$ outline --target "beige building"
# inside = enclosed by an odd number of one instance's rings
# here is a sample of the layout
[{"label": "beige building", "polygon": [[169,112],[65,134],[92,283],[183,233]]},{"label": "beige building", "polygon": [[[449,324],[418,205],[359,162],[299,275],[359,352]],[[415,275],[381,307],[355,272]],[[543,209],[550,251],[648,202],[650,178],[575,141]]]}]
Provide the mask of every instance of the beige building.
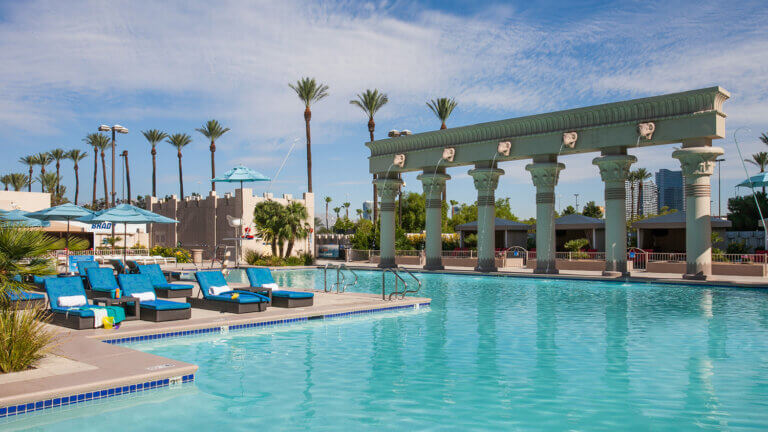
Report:
[{"label": "beige building", "polygon": [[[179,224],[150,224],[150,241],[152,245],[173,246],[180,244],[185,248],[202,248],[204,252],[204,259],[211,259],[218,243],[234,247],[237,230],[228,224],[227,215],[242,219],[242,233],[248,227],[254,234],[253,215],[254,207],[260,202],[271,200],[286,205],[291,202],[301,202],[307,209],[308,217],[306,221],[314,234],[314,194],[305,192],[302,199],[294,199],[290,194],[285,194],[280,198],[275,198],[272,194],[266,193],[262,196],[254,196],[251,188],[235,189],[235,196],[228,193],[219,198],[213,190],[206,198],[194,197],[186,197],[181,201],[174,194],[169,200],[160,200],[155,197],[147,197],[150,211],[178,220]],[[254,239],[241,239],[242,255],[249,250],[254,250],[262,254],[271,254],[271,248],[269,243],[256,236]],[[293,254],[314,253],[313,233],[309,237],[294,244]]]},{"label": "beige building", "polygon": [[51,196],[49,193],[17,191],[0,191],[0,210],[4,210],[8,211],[13,210],[21,210],[29,212],[37,211],[51,207]]}]

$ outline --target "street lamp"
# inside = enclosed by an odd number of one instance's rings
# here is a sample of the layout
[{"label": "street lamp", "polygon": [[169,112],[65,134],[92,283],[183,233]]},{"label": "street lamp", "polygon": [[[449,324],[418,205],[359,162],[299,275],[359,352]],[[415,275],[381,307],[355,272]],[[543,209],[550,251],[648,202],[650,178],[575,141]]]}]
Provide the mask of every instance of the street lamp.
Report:
[{"label": "street lamp", "polygon": [[103,124],[99,126],[98,131],[105,132],[112,131],[111,157],[112,161],[112,168],[111,183],[112,187],[111,200],[111,206],[114,207],[116,198],[115,183],[115,159],[116,133],[126,134],[129,132],[128,129],[118,124],[111,126],[112,127]]}]

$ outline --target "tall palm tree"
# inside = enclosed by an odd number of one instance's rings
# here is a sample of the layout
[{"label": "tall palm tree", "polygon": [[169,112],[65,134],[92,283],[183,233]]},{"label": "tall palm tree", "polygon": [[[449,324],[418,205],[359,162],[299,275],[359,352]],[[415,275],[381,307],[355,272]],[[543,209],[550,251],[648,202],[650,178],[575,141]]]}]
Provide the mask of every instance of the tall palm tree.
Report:
[{"label": "tall palm tree", "polygon": [[151,146],[152,166],[152,196],[157,197],[156,184],[156,153],[157,155],[156,145],[160,142],[168,138],[168,134],[162,131],[155,129],[149,129],[151,130],[142,131],[142,133]]},{"label": "tall palm tree", "polygon": [[638,187],[637,210],[638,214],[644,214],[642,203],[643,197],[643,183],[652,177],[652,174],[644,168],[638,168],[636,171],[636,180],[638,183]]},{"label": "tall palm tree", "polygon": [[[46,166],[50,165],[51,162],[53,162],[53,157],[49,154],[51,153],[43,152],[36,155],[35,160],[36,160],[36,164],[40,165],[41,169],[40,176],[39,174],[38,180],[44,178],[46,173]],[[43,193],[46,185],[45,185],[41,181],[41,186]],[[49,192],[53,192],[50,189]],[[50,179],[50,177],[47,178]]]},{"label": "tall palm tree", "polygon": [[19,162],[28,166],[29,171],[28,182],[28,192],[31,192],[32,183],[34,171],[34,167],[36,164],[35,157],[33,154],[28,156],[20,157]]},{"label": "tall palm tree", "polygon": [[357,210],[356,208],[356,213],[358,217],[358,221],[362,220],[362,218],[363,210],[358,208]]},{"label": "tall palm tree", "polygon": [[345,209],[346,213],[346,218],[349,219],[349,210],[351,203],[349,202],[345,202],[342,204]]},{"label": "tall palm tree", "polygon": [[[211,179],[215,178],[215,161],[214,156],[216,149],[215,141],[231,129],[223,127],[216,119],[211,119],[201,128],[195,129],[210,140],[211,164]],[[216,184],[212,180],[211,185],[212,191],[215,191]]]},{"label": "tall palm tree", "polygon": [[331,197],[327,196],[325,198],[325,213],[326,225],[326,229],[330,229],[329,226],[329,216],[328,212],[329,210],[329,204],[332,200]]},{"label": "tall palm tree", "polygon": [[[97,154],[100,153],[102,172],[104,191],[105,207],[109,207],[109,194],[107,182],[106,159],[106,154],[107,150],[111,149],[111,142],[110,138],[104,135],[96,133],[88,135]],[[96,202],[95,198],[96,194],[95,192],[96,188],[96,168],[94,171],[94,200],[93,205],[95,206]]]},{"label": "tall palm tree", "polygon": [[286,207],[286,215],[284,223],[288,233],[287,238],[287,247],[284,255],[285,259],[291,255],[296,240],[301,240],[307,237],[309,233],[309,226],[306,220],[308,217],[308,213],[306,207],[302,204],[293,200]]},{"label": "tall palm tree", "polygon": [[[374,135],[375,125],[374,116],[384,105],[388,103],[388,96],[382,92],[381,93],[376,89],[368,89],[363,93],[357,95],[357,100],[350,100],[350,104],[357,106],[368,116],[368,129],[370,136],[370,142],[374,141]],[[375,183],[373,185],[373,216],[374,222],[377,218],[378,214],[377,206],[378,202],[377,193],[377,187]]]},{"label": "tall palm tree", "polygon": [[98,159],[99,149],[95,142],[98,140],[97,136],[101,136],[101,134],[95,133],[91,133],[86,136],[83,140],[87,144],[93,148],[94,152],[94,160],[93,181],[92,194],[93,192],[92,201],[92,207],[95,211],[96,201],[97,179],[98,163]]},{"label": "tall palm tree", "polygon": [[42,172],[38,175],[37,180],[41,185],[41,191],[51,193],[53,197],[51,201],[55,201],[57,195],[55,192],[57,179],[55,173],[48,173]]},{"label": "tall palm tree", "polygon": [[29,178],[26,174],[20,173],[11,173],[10,176],[10,183],[13,187],[15,191],[20,191],[30,182]]},{"label": "tall palm tree", "polygon": [[74,204],[77,205],[79,197],[79,162],[86,158],[88,154],[78,149],[71,149],[67,154],[67,158],[73,161],[73,167],[75,176],[76,184]]},{"label": "tall palm tree", "polygon": [[0,176],[0,183],[3,183],[4,187],[4,190],[7,191],[9,190],[9,185],[11,182],[11,174],[5,174],[7,175]]},{"label": "tall palm tree", "polygon": [[334,211],[336,215],[336,216],[337,221],[340,217],[340,215],[341,207],[334,207],[333,210]]},{"label": "tall palm tree", "polygon": [[317,83],[314,78],[305,77],[295,83],[288,86],[294,90],[299,98],[305,105],[304,115],[306,132],[307,146],[307,170],[308,192],[312,193],[312,170],[311,147],[311,132],[310,128],[311,112],[310,106],[314,103],[319,101],[328,96],[328,86],[321,83]]},{"label": "tall palm tree", "polygon": [[56,175],[59,183],[57,183],[56,188],[56,193],[59,194],[60,178],[61,180],[60,173],[60,165],[61,161],[67,158],[67,151],[58,147],[57,149],[51,150],[49,153],[53,160],[55,161]]},{"label": "tall palm tree", "polygon": [[182,160],[182,149],[193,141],[190,135],[183,133],[178,133],[170,136],[166,141],[167,142],[177,149],[178,165],[179,171],[180,193],[180,199],[184,199],[183,183]]},{"label": "tall palm tree", "polygon": [[[768,165],[768,152],[757,152],[759,153],[752,154],[750,159],[745,159],[745,161],[754,165],[758,167],[761,173],[765,172],[766,168]],[[762,192],[765,193],[765,186],[762,187]]]},{"label": "tall palm tree", "polygon": [[452,98],[439,98],[431,100],[426,103],[429,108],[441,122],[441,130],[447,128],[446,121],[450,116],[452,112],[455,108],[457,106],[457,102]]}]

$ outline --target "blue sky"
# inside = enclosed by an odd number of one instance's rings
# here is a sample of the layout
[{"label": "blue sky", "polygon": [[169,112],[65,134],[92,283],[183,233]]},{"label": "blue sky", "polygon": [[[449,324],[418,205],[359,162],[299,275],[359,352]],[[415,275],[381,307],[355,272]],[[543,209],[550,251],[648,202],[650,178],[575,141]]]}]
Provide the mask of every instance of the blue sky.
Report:
[{"label": "blue sky", "polygon": [[[723,172],[723,198],[734,195],[733,185],[745,177],[731,137],[737,126],[752,129],[739,135],[746,153],[767,150],[755,137],[768,130],[768,8],[762,2],[561,2],[557,1],[485,3],[468,1],[300,2],[188,2],[63,2],[34,0],[21,2],[0,1],[0,143],[6,156],[0,160],[0,173],[25,171],[16,161],[21,156],[58,147],[87,149],[81,140],[101,123],[125,125],[131,132],[118,138],[119,150],[129,150],[134,191],[147,194],[152,188],[149,148],[139,131],[151,128],[192,134],[194,142],[184,150],[185,191],[206,193],[209,174],[208,142],[194,129],[213,117],[232,129],[217,144],[217,168],[220,173],[239,162],[273,177],[295,138],[300,140],[271,191],[299,195],[306,189],[303,108],[287,84],[303,76],[313,76],[330,86],[330,96],[312,108],[314,187],[317,197],[331,196],[336,204],[348,200],[357,208],[372,195],[367,169],[366,118],[347,102],[365,88],[380,88],[391,98],[377,117],[377,138],[390,129],[431,130],[440,126],[424,104],[430,97],[454,96],[460,104],[448,122],[449,127],[716,85],[721,85],[733,94],[727,104],[728,138],[717,143],[727,149]],[[572,204],[576,192],[580,202],[602,201],[602,184],[589,154],[564,158],[565,167],[557,193],[562,204]],[[515,213],[524,218],[535,214],[533,187],[523,161],[501,164],[506,173],[496,195],[512,197]],[[159,196],[179,192],[175,151],[167,144],[159,145]],[[669,147],[636,150],[638,167],[679,169]],[[450,169],[449,199],[472,202],[476,195],[465,168]],[[80,196],[91,197],[91,158],[83,162]],[[75,188],[70,163],[64,163],[63,175],[70,195]],[[407,190],[422,191],[413,173],[406,176]],[[254,191],[262,194],[267,185],[256,185]]]}]

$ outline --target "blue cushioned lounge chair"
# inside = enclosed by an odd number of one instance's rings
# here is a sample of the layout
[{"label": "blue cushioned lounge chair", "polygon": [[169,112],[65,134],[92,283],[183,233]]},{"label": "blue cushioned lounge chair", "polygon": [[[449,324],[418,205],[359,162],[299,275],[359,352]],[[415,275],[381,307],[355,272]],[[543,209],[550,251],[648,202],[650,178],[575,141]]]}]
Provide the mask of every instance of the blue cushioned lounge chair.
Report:
[{"label": "blue cushioned lounge chair", "polygon": [[[156,299],[151,301],[140,301],[140,318],[144,320],[157,322],[164,321],[187,319],[191,318],[191,307],[189,303],[185,303],[173,301]],[[154,290],[148,276],[140,274],[119,274],[118,280],[123,296],[131,297],[138,293],[147,292],[154,292]]]},{"label": "blue cushioned lounge chair", "polygon": [[38,293],[23,291],[17,292],[7,292],[6,294],[13,305],[20,309],[26,309],[38,306],[44,306],[46,302],[45,295]]},{"label": "blue cushioned lounge chair", "polygon": [[122,259],[110,259],[109,262],[117,273],[118,274],[123,274],[128,273],[128,272],[124,263]]},{"label": "blue cushioned lounge chair", "polygon": [[90,289],[86,291],[89,298],[102,297],[116,298],[116,291],[119,287],[119,286],[111,268],[91,267],[86,270],[86,276],[88,285]]},{"label": "blue cushioned lounge chair", "polygon": [[190,284],[173,284],[168,282],[163,273],[161,267],[157,264],[150,264],[146,265],[138,265],[138,273],[148,275],[158,297],[171,298],[183,298],[192,296],[194,286]]},{"label": "blue cushioned lounge chair", "polygon": [[81,310],[75,307],[71,308],[63,307],[59,306],[59,297],[81,295],[85,297],[86,293],[82,281],[81,277],[58,277],[45,279],[45,289],[47,293],[52,314],[50,323],[74,329],[81,329],[94,328],[94,312],[91,310]]},{"label": "blue cushioned lounge chair", "polygon": [[[233,290],[224,292],[218,295],[211,295],[208,290],[212,287],[220,287],[228,285],[221,271],[199,271],[194,274],[200,286],[200,293],[204,298],[188,298],[188,301],[195,307],[211,310],[215,310],[223,312],[239,313],[258,312],[266,310],[269,303],[269,298],[259,294],[247,291]],[[237,298],[231,298],[234,293],[238,294]]]},{"label": "blue cushioned lounge chair", "polygon": [[79,275],[83,276],[81,277],[86,277],[86,272],[88,268],[97,268],[99,267],[99,263],[95,261],[78,261],[76,264],[77,270]]},{"label": "blue cushioned lounge chair", "polygon": [[[277,307],[289,308],[300,307],[307,307],[313,305],[314,294],[310,292],[292,291],[277,289],[273,287],[271,290],[271,305]],[[246,271],[251,287],[256,289],[264,287],[266,285],[276,284],[270,272],[269,268],[257,267],[248,267]]]},{"label": "blue cushioned lounge chair", "polygon": [[48,279],[54,279],[58,277],[57,275],[46,275],[38,276],[40,275],[35,275],[31,278],[33,283],[38,289],[43,290],[45,289],[45,281]]}]

